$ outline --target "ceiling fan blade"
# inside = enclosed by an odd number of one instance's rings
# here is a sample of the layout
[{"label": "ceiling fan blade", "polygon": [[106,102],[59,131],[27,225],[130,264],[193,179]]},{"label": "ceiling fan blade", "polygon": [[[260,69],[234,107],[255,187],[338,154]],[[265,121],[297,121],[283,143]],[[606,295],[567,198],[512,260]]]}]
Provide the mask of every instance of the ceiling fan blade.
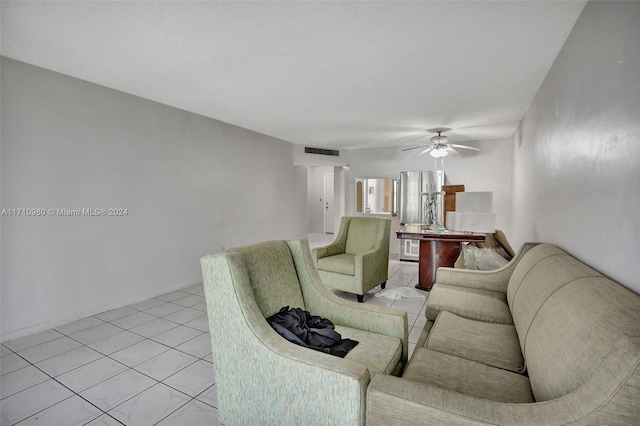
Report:
[{"label": "ceiling fan blade", "polygon": [[416,155],[418,156],[422,155],[431,151],[436,148],[433,146],[429,146],[429,147],[425,149],[418,154]]},{"label": "ceiling fan blade", "polygon": [[459,152],[454,149],[450,146],[447,146],[445,149],[447,152],[455,156],[461,155],[459,153]]},{"label": "ceiling fan blade", "polygon": [[450,147],[460,148],[463,149],[467,149],[477,151],[479,152],[480,150],[479,148],[467,146],[455,144],[449,144]]},{"label": "ceiling fan blade", "polygon": [[427,145],[420,145],[422,146],[418,146],[410,148],[405,149],[401,150],[404,152],[405,151],[413,150],[419,148],[423,148]]}]

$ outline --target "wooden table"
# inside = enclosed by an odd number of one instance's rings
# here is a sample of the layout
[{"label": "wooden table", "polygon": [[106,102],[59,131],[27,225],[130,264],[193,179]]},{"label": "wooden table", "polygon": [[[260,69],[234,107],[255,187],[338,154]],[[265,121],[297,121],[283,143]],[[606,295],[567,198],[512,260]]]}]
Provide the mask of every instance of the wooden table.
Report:
[{"label": "wooden table", "polygon": [[460,254],[462,242],[481,242],[485,241],[485,234],[470,234],[447,231],[443,233],[422,230],[420,225],[409,224],[401,227],[397,234],[397,239],[411,239],[420,241],[419,255],[419,282],[415,287],[422,290],[430,290],[435,282],[436,271],[438,267],[453,267],[455,262]]}]

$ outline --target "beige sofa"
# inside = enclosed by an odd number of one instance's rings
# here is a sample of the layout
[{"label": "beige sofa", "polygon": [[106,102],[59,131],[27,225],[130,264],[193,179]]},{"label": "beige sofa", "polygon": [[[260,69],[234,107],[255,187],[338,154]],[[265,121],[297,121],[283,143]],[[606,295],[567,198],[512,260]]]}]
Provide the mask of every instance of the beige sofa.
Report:
[{"label": "beige sofa", "polygon": [[576,424],[599,425],[640,425],[640,297],[555,246],[548,244],[526,244],[518,255],[503,268],[492,271],[475,271],[439,268],[436,283],[427,300],[427,325],[401,378],[377,374],[367,390],[367,425],[459,424],[464,425],[559,425]]}]

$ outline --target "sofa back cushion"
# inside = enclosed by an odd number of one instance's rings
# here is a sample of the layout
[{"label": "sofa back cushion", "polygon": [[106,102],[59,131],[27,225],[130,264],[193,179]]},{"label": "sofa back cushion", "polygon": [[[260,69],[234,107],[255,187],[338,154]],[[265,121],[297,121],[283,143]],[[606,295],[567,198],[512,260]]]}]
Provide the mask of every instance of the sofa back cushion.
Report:
[{"label": "sofa back cushion", "polygon": [[[604,276],[577,278],[555,291],[540,308],[532,322],[527,335],[524,354],[532,388],[536,401],[552,400],[575,391],[582,386],[583,397],[581,403],[588,404],[603,397],[603,391],[612,396],[633,373],[640,362],[637,340],[640,335],[640,297]],[[626,399],[640,401],[640,388],[632,386],[633,393]],[[636,382],[640,371],[636,371]],[[597,384],[594,377],[599,377]]]},{"label": "sofa back cushion", "polygon": [[381,233],[384,229],[386,219],[380,218],[351,217],[349,221],[349,226],[347,234],[345,253],[350,254],[356,254],[370,250],[381,240]]},{"label": "sofa back cushion", "polygon": [[507,300],[510,306],[512,306],[515,296],[519,290],[521,284],[533,268],[546,258],[559,255],[566,255],[566,253],[557,247],[550,244],[538,244],[530,249],[527,253],[524,254],[517,264],[510,278],[507,288]]},{"label": "sofa back cushion", "polygon": [[[571,393],[590,379],[604,365],[612,364],[607,358],[615,349],[637,347],[631,340],[640,336],[640,296],[636,295],[555,246],[548,244],[540,244],[530,249],[523,257],[515,268],[507,288],[507,298],[528,372],[534,396],[537,402],[554,399]],[[628,354],[640,361],[640,353]],[[602,391],[602,386],[596,384],[595,389]],[[586,397],[596,396],[594,392]]]},{"label": "sofa back cushion", "polygon": [[554,292],[571,282],[584,277],[603,277],[599,273],[555,246],[548,244],[541,244],[532,248],[521,260],[515,268],[507,288],[507,298],[520,343],[522,352],[525,353],[526,341],[532,322],[543,305]]},{"label": "sofa back cushion", "polygon": [[261,243],[234,249],[242,254],[257,304],[264,316],[268,317],[279,311],[283,306],[306,309],[300,284],[289,247],[285,241],[268,241]]}]

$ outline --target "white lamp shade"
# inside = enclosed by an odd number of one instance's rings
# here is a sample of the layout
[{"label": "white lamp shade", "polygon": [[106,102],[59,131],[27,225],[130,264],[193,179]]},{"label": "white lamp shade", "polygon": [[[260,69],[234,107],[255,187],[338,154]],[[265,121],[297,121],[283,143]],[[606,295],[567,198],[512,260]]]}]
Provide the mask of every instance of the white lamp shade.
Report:
[{"label": "white lamp shade", "polygon": [[430,155],[434,157],[435,158],[443,157],[448,155],[448,153],[445,148],[436,148],[430,151]]}]

